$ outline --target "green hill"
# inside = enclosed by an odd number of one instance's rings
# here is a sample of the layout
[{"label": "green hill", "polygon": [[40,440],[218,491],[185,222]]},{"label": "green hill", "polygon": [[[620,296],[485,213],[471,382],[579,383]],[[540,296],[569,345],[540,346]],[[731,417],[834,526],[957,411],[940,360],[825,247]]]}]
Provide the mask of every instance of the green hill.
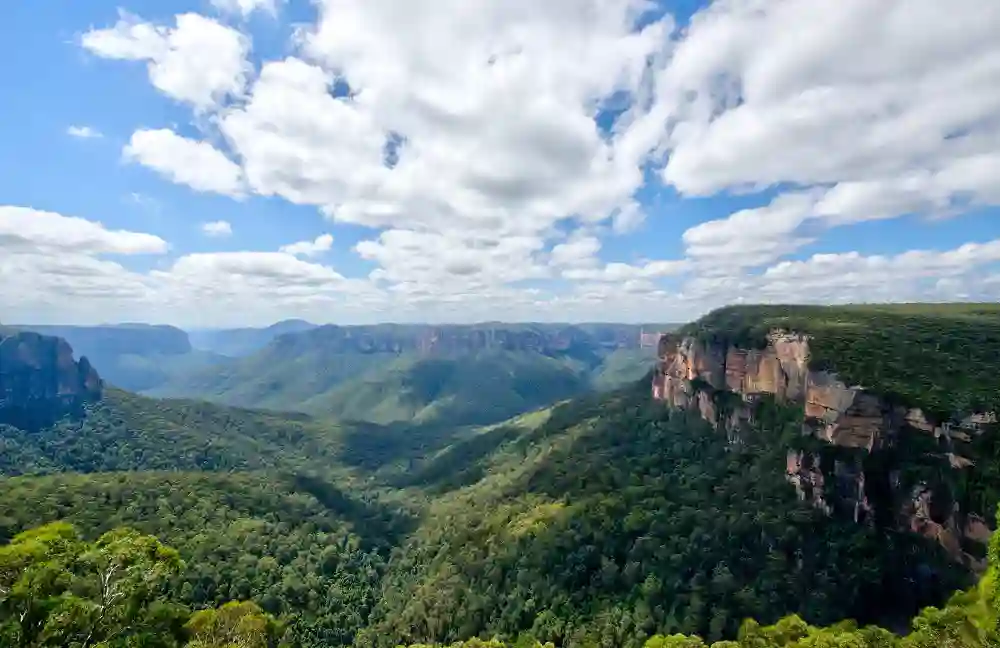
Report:
[{"label": "green hill", "polygon": [[[149,470],[216,471],[280,470],[289,472],[318,471],[326,475],[343,474],[360,465],[372,469],[394,461],[421,456],[450,441],[460,430],[434,430],[384,428],[368,423],[347,424],[315,419],[303,414],[266,412],[234,408],[198,401],[152,399],[109,388],[99,402],[87,405],[84,417],[67,418],[50,427],[31,432],[0,424],[0,475],[68,472],[145,471]],[[368,442],[374,438],[380,440],[377,446]]]},{"label": "green hill", "polygon": [[752,442],[735,448],[696,416],[651,403],[645,384],[626,391],[560,406],[531,425],[497,427],[452,445],[413,474],[410,485],[441,494],[429,506],[422,523],[391,563],[367,639],[379,647],[402,642],[447,642],[470,636],[515,637],[528,630],[538,640],[569,646],[639,646],[653,631],[698,633],[713,640],[733,635],[747,615],[768,622],[792,611],[821,624],[844,618],[892,623],[968,582],[969,575],[917,536],[831,518],[798,500],[784,477],[786,437],[798,431],[777,407],[759,420]]},{"label": "green hill", "polygon": [[182,375],[148,393],[154,396],[195,397],[232,405],[303,411],[319,415],[384,423],[403,422],[456,425],[490,423],[595,389],[610,389],[637,379],[647,371],[655,350],[652,346],[639,347],[638,336],[643,327],[631,325],[591,325],[587,327],[500,324],[445,327],[386,325],[367,327],[323,327],[280,337],[255,354]]},{"label": "green hill", "polygon": [[719,309],[680,329],[677,333],[739,346],[764,347],[768,331],[778,327],[810,335],[811,367],[820,370],[832,370],[849,383],[866,387],[904,405],[920,407],[944,421],[957,412],[1000,410],[1000,375],[995,371],[1000,350],[1000,304],[881,304],[877,305],[819,306],[737,306]]}]

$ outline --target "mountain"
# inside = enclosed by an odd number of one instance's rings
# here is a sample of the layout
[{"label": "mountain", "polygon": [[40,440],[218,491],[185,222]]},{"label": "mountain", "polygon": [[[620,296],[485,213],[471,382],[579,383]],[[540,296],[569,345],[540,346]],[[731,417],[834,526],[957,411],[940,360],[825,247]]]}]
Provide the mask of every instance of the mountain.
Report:
[{"label": "mountain", "polygon": [[32,432],[65,416],[81,416],[85,405],[100,399],[102,386],[99,376],[85,356],[75,362],[72,348],[64,339],[6,328],[0,331],[0,425],[16,426]]},{"label": "mountain", "polygon": [[244,328],[213,330],[194,330],[187,332],[192,345],[197,349],[220,355],[232,357],[240,357],[249,355],[263,348],[275,338],[286,333],[296,333],[310,330],[317,326],[301,319],[290,319],[281,321],[264,328]]},{"label": "mountain", "polygon": [[[982,538],[996,520],[985,501],[1000,499],[993,411],[1000,393],[998,306],[941,305],[929,307],[745,307],[718,311],[663,337],[642,379],[607,393],[590,392],[554,406],[481,427],[333,422],[303,414],[243,409],[188,400],[156,400],[108,388],[76,414],[34,429],[0,424],[0,494],[0,540],[53,519],[69,519],[90,539],[116,525],[129,524],[170,540],[187,564],[168,585],[178,601],[198,608],[247,597],[288,624],[290,645],[377,647],[489,637],[534,648],[538,639],[569,648],[700,646],[700,640],[666,635],[695,633],[711,641],[739,638],[740,647],[786,645],[774,636],[813,637],[800,619],[766,631],[743,619],[772,623],[793,612],[814,625],[850,618],[900,629],[923,605],[942,605],[955,590],[971,586],[984,567]],[[429,337],[403,335],[393,327],[378,327],[381,337],[320,328],[275,339],[293,356],[308,359],[309,335],[329,335],[327,358],[420,357],[422,361],[533,356],[571,365],[631,349],[573,342],[596,337],[581,327],[559,338],[526,324],[499,336],[474,327]],[[948,627],[974,637],[982,608],[982,588],[965,595],[977,605],[923,613],[915,638],[935,628],[937,643],[905,643],[907,647],[980,644],[939,639]],[[844,646],[899,646],[887,633],[858,632]],[[972,536],[955,535],[960,551],[942,539],[978,517],[982,525]],[[461,398],[489,398],[492,380],[483,380]],[[897,506],[918,491],[919,516]],[[841,645],[825,634],[800,645]],[[460,384],[472,377],[449,383],[438,373],[420,384]],[[395,352],[407,339],[431,346]],[[838,624],[830,632],[854,633],[851,624]]]},{"label": "mountain", "polygon": [[186,332],[173,326],[141,324],[120,324],[95,326],[43,325],[16,325],[17,329],[34,331],[41,334],[65,339],[80,356],[85,356],[100,369],[102,376],[109,384],[132,391],[141,391],[153,388],[163,383],[174,373],[184,373],[220,362],[222,358],[214,354],[193,349]]},{"label": "mountain", "polygon": [[694,407],[706,421],[731,436],[740,436],[740,429],[755,416],[757,401],[763,397],[774,399],[801,420],[799,436],[787,447],[786,470],[801,499],[861,522],[910,529],[937,542],[956,559],[973,566],[983,560],[1000,492],[1000,468],[997,464],[997,415],[1000,410],[1000,306],[971,304],[831,307],[732,307],[717,311],[661,340],[659,365],[653,384],[654,396],[680,408]]},{"label": "mountain", "polygon": [[458,425],[496,422],[519,413],[598,388],[610,388],[637,379],[647,371],[656,350],[648,332],[669,329],[669,325],[643,327],[636,325],[517,325],[492,323],[468,326],[390,325],[346,327],[324,326],[275,338],[266,348],[250,356],[185,375],[148,393],[157,396],[194,396],[232,405],[298,410],[323,415],[385,423],[407,421]]}]

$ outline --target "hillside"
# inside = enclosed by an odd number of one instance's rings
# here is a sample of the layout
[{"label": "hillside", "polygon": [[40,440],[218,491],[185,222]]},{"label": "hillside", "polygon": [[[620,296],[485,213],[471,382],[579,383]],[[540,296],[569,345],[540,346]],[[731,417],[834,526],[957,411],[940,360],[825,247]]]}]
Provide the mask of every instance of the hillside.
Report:
[{"label": "hillside", "polygon": [[[0,475],[12,475],[36,473],[170,470],[237,471],[254,470],[317,471],[327,475],[342,474],[359,465],[374,469],[384,464],[419,457],[447,442],[456,431],[430,431],[383,428],[369,424],[347,424],[315,420],[303,414],[282,414],[233,408],[197,401],[152,399],[109,388],[100,401],[86,405],[84,416],[63,419],[50,426],[31,431],[9,425],[0,425]],[[370,444],[371,439],[379,439],[378,445]]]},{"label": "hillside", "polygon": [[[370,648],[493,637],[523,646],[540,639],[568,648],[641,646],[657,634],[696,633],[710,641],[737,637],[746,616],[768,624],[794,612],[813,625],[849,618],[899,628],[925,604],[942,604],[953,591],[969,586],[983,567],[982,531],[993,516],[979,504],[996,495],[995,429],[987,422],[973,435],[934,421],[928,431],[892,426],[921,401],[891,404],[896,394],[921,395],[922,370],[885,376],[900,386],[886,391],[867,379],[864,389],[833,380],[837,366],[817,364],[827,343],[818,321],[834,332],[873,323],[854,343],[934,332],[940,342],[927,364],[957,362],[962,351],[947,339],[991,345],[987,310],[940,307],[926,317],[905,307],[854,309],[726,309],[666,337],[644,378],[616,391],[586,394],[550,408],[484,427],[330,422],[301,414],[242,409],[188,400],[155,400],[109,388],[79,415],[33,431],[0,426],[0,474],[84,472],[1,478],[0,499],[16,503],[0,514],[0,534],[6,536],[59,517],[69,519],[89,538],[118,524],[133,524],[172,543],[189,563],[172,583],[178,600],[197,607],[245,597],[286,620],[298,647],[347,646]],[[480,333],[451,338],[448,349],[409,365],[407,353],[380,352],[372,340],[335,334],[341,358],[393,356],[401,376],[432,361],[436,370],[422,383],[463,394],[457,405],[493,394],[506,366],[528,352],[560,365],[582,363],[592,347],[564,344],[560,354],[545,345],[468,351]],[[890,473],[920,510],[905,518],[877,513]],[[463,356],[497,363],[495,374],[465,375],[446,362],[459,349]],[[976,538],[962,538],[959,552],[928,529],[966,528],[979,515]],[[875,376],[881,352],[861,347],[845,366]],[[994,370],[976,369],[978,379],[995,380],[999,354],[988,358],[977,349],[968,356]],[[306,362],[308,345],[297,333],[274,341]],[[810,408],[824,404],[817,387],[846,408],[828,420]],[[965,381],[947,379],[946,386],[961,405]],[[353,406],[377,411],[384,398]],[[633,350],[613,348],[603,359]]]},{"label": "hillside", "polygon": [[[374,507],[358,506],[337,510],[294,481],[271,474],[229,474],[177,472],[144,472],[91,475],[64,475],[0,480],[0,499],[6,503],[0,515],[0,548],[16,533],[41,521],[64,520],[75,525],[86,537],[93,538],[116,527],[127,526],[157,537],[178,548],[187,566],[168,583],[178,603],[196,608],[219,605],[227,601],[254,598],[266,611],[295,620],[292,634],[300,645],[319,646],[349,645],[355,633],[365,625],[384,565],[389,517]],[[0,626],[4,611],[0,605]]]},{"label": "hillside", "polygon": [[408,421],[457,425],[495,422],[594,389],[612,388],[644,376],[655,351],[652,344],[640,349],[639,334],[643,327],[630,325],[592,325],[588,326],[487,324],[471,326],[382,325],[367,327],[322,326],[305,332],[280,336],[258,353],[183,376],[148,393],[155,396],[193,396],[231,405],[296,410],[322,415],[384,423]]},{"label": "hillside", "polygon": [[680,408],[692,408],[732,439],[746,436],[740,431],[755,415],[753,402],[762,397],[775,398],[802,420],[799,437],[787,445],[787,474],[802,498],[823,509],[870,524],[910,529],[940,544],[953,558],[974,566],[982,562],[1000,486],[997,457],[1000,380],[997,369],[1000,346],[1000,306],[965,304],[826,307],[731,307],[717,311],[661,340],[659,365],[653,383],[654,396]]},{"label": "hillside", "polygon": [[767,622],[792,611],[821,624],[844,618],[892,623],[968,581],[969,574],[920,537],[829,517],[800,501],[784,477],[785,443],[796,427],[774,407],[759,419],[751,441],[734,447],[696,416],[650,402],[645,384],[625,391],[559,407],[527,428],[500,427],[454,445],[414,476],[412,485],[438,492],[420,526],[390,564],[367,641],[380,647],[402,642],[446,642],[473,635],[515,638],[521,633],[566,646],[608,645],[637,647],[653,631],[698,633],[712,640],[732,636],[747,615]]}]

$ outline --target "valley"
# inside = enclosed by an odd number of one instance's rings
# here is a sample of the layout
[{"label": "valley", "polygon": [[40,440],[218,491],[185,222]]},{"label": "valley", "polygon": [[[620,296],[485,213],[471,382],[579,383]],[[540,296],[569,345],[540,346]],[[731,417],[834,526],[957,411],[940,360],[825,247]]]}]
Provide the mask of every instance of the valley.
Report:
[{"label": "valley", "polygon": [[[372,387],[349,398],[325,391],[322,413],[241,407],[187,398],[150,398],[95,381],[92,367],[58,338],[6,328],[0,341],[0,413],[0,544],[46,522],[67,521],[87,540],[127,526],[176,548],[183,564],[163,583],[178,606],[195,611],[246,599],[282,624],[283,645],[390,647],[402,644],[447,644],[476,637],[567,646],[641,646],[682,633],[714,642],[748,636],[745,621],[815,624],[798,632],[852,636],[843,618],[905,631],[924,605],[943,605],[955,591],[969,589],[986,569],[988,531],[963,536],[972,518],[993,529],[1000,490],[994,417],[1000,385],[1000,308],[940,305],[932,309],[904,306],[855,308],[739,307],[723,309],[663,336],[654,351],[619,347],[613,327],[544,336],[533,326],[509,325],[497,348],[481,348],[495,326],[458,328],[462,335],[428,337],[418,329],[392,329],[382,338],[332,326],[281,335],[241,360],[264,371],[285,353],[291,389],[303,389],[294,379],[324,366],[344,384],[358,379]],[[602,368],[614,376],[602,385],[561,382],[566,367],[588,367],[594,377]],[[981,628],[979,600],[970,594],[947,613]],[[816,385],[828,390],[836,378],[842,404],[822,411]],[[798,356],[775,349],[778,333],[809,342]],[[877,400],[867,419],[860,417],[867,393]],[[978,428],[952,432],[975,413]],[[388,355],[392,369],[374,369]]]}]

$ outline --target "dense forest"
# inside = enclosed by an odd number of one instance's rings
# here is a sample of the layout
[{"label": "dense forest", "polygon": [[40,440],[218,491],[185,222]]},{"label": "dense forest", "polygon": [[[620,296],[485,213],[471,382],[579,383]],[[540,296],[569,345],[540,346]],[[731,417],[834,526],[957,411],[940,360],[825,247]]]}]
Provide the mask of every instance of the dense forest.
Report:
[{"label": "dense forest", "polygon": [[[978,574],[949,559],[937,544],[890,523],[856,524],[799,500],[786,478],[787,451],[804,444],[801,410],[763,398],[736,443],[697,416],[651,400],[648,377],[611,392],[588,394],[491,425],[338,422],[303,414],[236,408],[191,400],[156,400],[110,388],[79,415],[38,430],[0,427],[0,646],[390,647],[449,643],[464,647],[679,648],[963,646],[995,645],[996,599],[992,572],[971,590]],[[867,385],[884,380],[886,394],[920,405],[954,397],[954,407],[992,403],[976,380],[996,386],[999,354],[983,355],[995,343],[989,307],[924,308],[902,307],[723,309],[688,327],[687,333],[754,345],[774,326],[807,331],[818,350],[813,362]],[[956,472],[955,492],[982,505],[999,494],[997,438],[993,431],[972,440],[976,469]],[[938,339],[909,374],[892,363],[877,369],[884,353],[865,351],[870,340],[925,346],[933,330]],[[129,574],[112,602],[100,583],[113,564]],[[935,439],[900,459],[924,471]],[[921,386],[935,364],[942,369],[941,392]]]},{"label": "dense forest", "polygon": [[[401,642],[454,641],[476,636],[513,641],[524,635],[566,646],[640,646],[657,632],[697,633],[712,641],[735,636],[745,616],[768,624],[793,611],[811,623],[827,624],[846,618],[897,625],[921,607],[969,584],[968,575],[915,536],[832,521],[798,500],[783,478],[784,439],[798,424],[785,408],[764,409],[753,443],[733,448],[696,417],[652,403],[642,383],[609,396],[594,396],[444,441],[408,469],[384,470],[384,461],[392,456],[393,436],[383,436],[362,462],[339,429],[315,440],[322,423],[192,403],[161,402],[158,427],[195,417],[198,429],[215,430],[212,446],[227,447],[244,463],[194,464],[181,449],[198,441],[179,426],[174,466],[168,466],[169,451],[135,453],[128,472],[8,478],[0,482],[0,500],[9,503],[0,519],[0,531],[9,538],[23,529],[54,520],[70,520],[87,539],[124,524],[175,545],[186,565],[169,578],[177,602],[195,609],[246,598],[287,623],[287,640],[298,646],[393,646]],[[127,446],[138,417],[115,427],[126,439],[102,438],[106,447]],[[267,452],[254,462],[239,450],[249,437]],[[291,433],[301,433],[283,453],[275,435]],[[107,465],[77,463],[73,470],[108,470]]]},{"label": "dense forest", "polygon": [[[174,578],[190,566],[179,553],[156,538],[127,527],[115,528],[88,542],[72,525],[59,521],[22,532],[0,547],[0,638],[2,645],[21,648],[63,647],[98,648],[290,648],[298,644],[286,618],[276,617],[251,601],[232,601],[196,610],[179,601]],[[711,648],[972,648],[996,646],[1000,638],[996,624],[1000,614],[997,572],[998,544],[995,540],[990,554],[994,565],[977,586],[953,596],[944,608],[927,607],[911,622],[910,633],[903,637],[877,626],[859,626],[851,620],[819,628],[792,614],[764,627],[754,619],[744,619],[734,639],[711,642]],[[551,642],[542,643],[528,633],[511,642],[493,639],[475,639],[449,644],[453,648],[554,648]],[[655,634],[644,641],[643,648],[700,648],[709,646],[699,635]],[[423,643],[409,648],[428,648]]]},{"label": "dense forest", "polygon": [[488,424],[594,390],[614,389],[644,376],[655,355],[655,344],[640,345],[641,331],[671,330],[674,325],[617,325],[508,324],[494,323],[467,326],[383,325],[348,327],[324,326],[283,334],[249,355],[178,374],[147,393],[159,397],[194,397],[229,405],[298,411],[345,420],[361,420],[380,424],[405,423],[452,425]]}]

